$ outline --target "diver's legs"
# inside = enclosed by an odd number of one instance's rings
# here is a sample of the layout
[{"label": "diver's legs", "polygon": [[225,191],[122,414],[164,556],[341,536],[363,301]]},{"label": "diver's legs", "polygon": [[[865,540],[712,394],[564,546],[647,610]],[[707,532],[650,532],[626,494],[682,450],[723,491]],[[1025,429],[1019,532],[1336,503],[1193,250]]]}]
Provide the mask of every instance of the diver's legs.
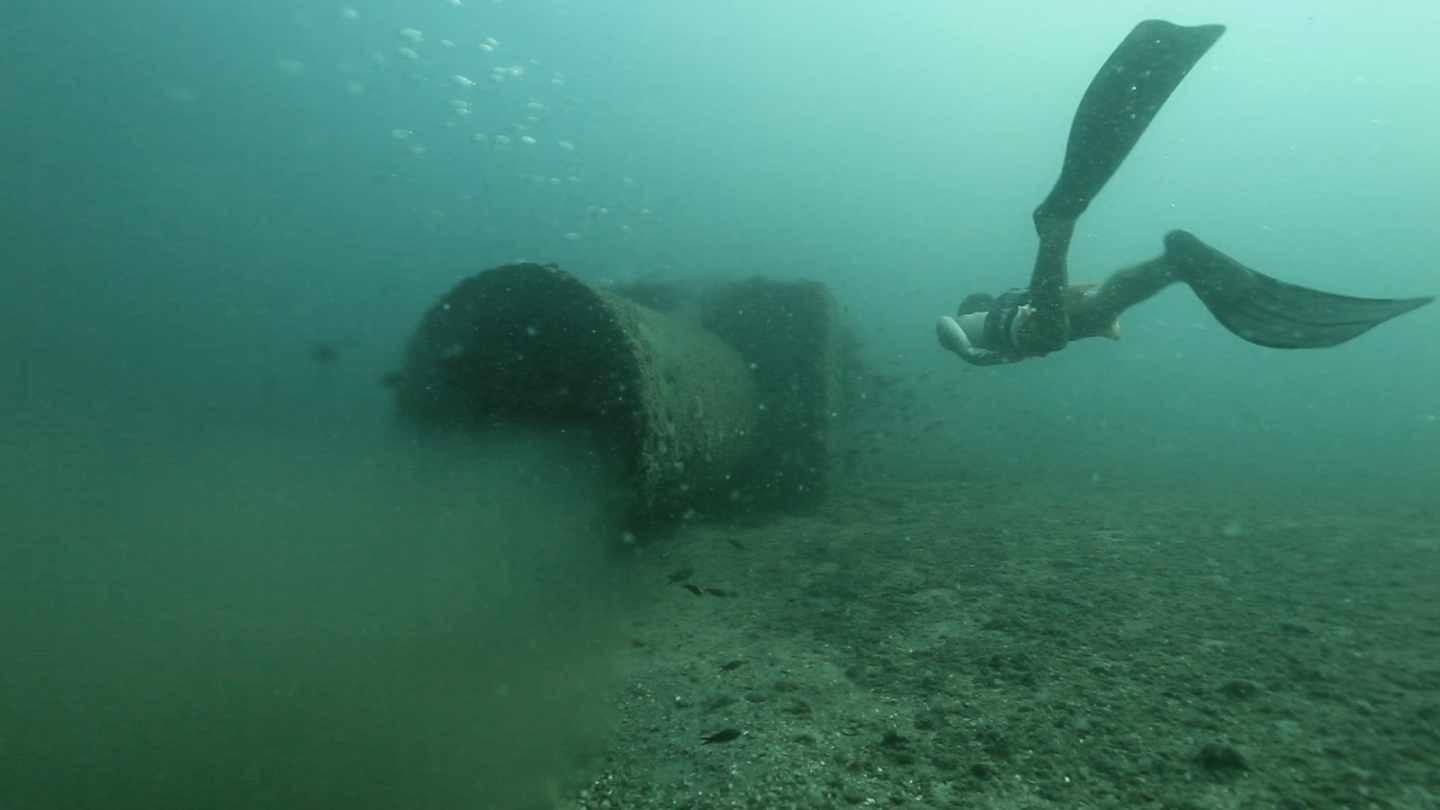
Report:
[{"label": "diver's legs", "polygon": [[1016,348],[1026,355],[1042,355],[1062,349],[1070,340],[1070,323],[1065,293],[1068,286],[1067,253],[1075,225],[1074,220],[1053,220],[1043,221],[1037,218],[1036,223],[1039,240],[1039,248],[1029,287],[1029,314],[1015,334]]},{"label": "diver's legs", "polygon": [[1030,356],[1061,350],[1073,336],[1065,299],[1068,282],[1066,257],[1077,219],[1118,169],[1170,95],[1225,30],[1222,25],[1180,26],[1158,20],[1147,20],[1137,25],[1112,53],[1093,78],[1077,108],[1067,142],[1066,153],[1057,182],[1032,215],[1040,243],[1029,286],[1029,312],[1015,333],[1016,349]]},{"label": "diver's legs", "polygon": [[1128,309],[1152,297],[1179,279],[1172,265],[1164,255],[1112,273],[1100,286],[1071,297],[1070,314],[1072,339],[1100,336],[1114,336],[1117,318]]}]

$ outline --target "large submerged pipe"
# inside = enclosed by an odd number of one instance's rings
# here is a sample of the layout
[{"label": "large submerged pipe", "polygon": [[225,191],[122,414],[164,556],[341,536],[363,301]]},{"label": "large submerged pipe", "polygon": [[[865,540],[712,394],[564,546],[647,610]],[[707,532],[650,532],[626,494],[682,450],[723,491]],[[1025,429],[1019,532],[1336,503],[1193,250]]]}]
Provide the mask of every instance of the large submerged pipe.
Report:
[{"label": "large submerged pipe", "polygon": [[831,440],[848,409],[854,368],[853,343],[839,324],[838,308],[825,286],[815,282],[777,282],[760,279],[695,287],[661,282],[598,290],[551,265],[513,264],[478,273],[451,289],[426,313],[408,345],[404,369],[393,378],[398,412],[404,421],[421,428],[469,430],[511,424],[587,430],[618,462],[629,482],[625,512],[630,523],[681,518],[694,510],[711,514],[812,503],[823,496],[833,475]]},{"label": "large submerged pipe", "polygon": [[552,266],[516,263],[484,272],[462,281],[430,308],[409,343],[404,369],[395,379],[396,402],[403,420],[420,427],[465,429],[516,423],[547,426],[583,425],[618,455],[631,484],[629,513],[651,517],[676,517],[695,504],[733,498],[739,475],[755,456],[758,407],[755,379],[739,351],[692,319],[668,315],[615,293],[590,287]]}]

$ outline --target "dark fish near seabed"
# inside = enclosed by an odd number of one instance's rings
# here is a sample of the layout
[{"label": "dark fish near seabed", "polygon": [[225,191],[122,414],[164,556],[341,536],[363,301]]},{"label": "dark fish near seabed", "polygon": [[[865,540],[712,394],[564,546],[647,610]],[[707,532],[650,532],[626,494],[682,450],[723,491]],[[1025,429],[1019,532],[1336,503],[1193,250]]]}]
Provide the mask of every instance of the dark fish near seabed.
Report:
[{"label": "dark fish near seabed", "polygon": [[740,730],[733,728],[726,728],[702,736],[702,745],[721,743],[732,741],[740,737],[742,733]]}]

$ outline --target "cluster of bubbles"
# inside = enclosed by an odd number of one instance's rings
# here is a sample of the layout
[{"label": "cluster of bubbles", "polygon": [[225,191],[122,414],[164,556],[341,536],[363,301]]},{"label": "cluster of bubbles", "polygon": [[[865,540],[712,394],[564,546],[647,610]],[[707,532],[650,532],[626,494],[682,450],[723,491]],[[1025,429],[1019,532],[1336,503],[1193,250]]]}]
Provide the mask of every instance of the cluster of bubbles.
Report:
[{"label": "cluster of bubbles", "polygon": [[[655,217],[634,177],[620,175],[602,161],[586,158],[583,102],[569,90],[570,77],[540,60],[513,53],[500,32],[477,34],[482,17],[463,0],[438,0],[460,11],[450,24],[430,13],[427,25],[371,24],[371,14],[354,7],[342,7],[325,33],[356,49],[356,58],[336,66],[342,93],[366,100],[376,119],[373,134],[406,159],[439,162],[444,168],[431,176],[456,178],[456,201],[469,203],[480,198],[532,212],[535,228],[552,234],[556,245],[600,238],[610,244],[629,239]],[[288,56],[275,60],[277,70],[297,77],[310,71],[304,61]],[[456,212],[437,208],[429,212],[435,220],[449,220]],[[393,176],[406,172],[405,167],[387,163]],[[376,95],[400,93],[378,103]],[[401,114],[406,120],[382,119]]]}]

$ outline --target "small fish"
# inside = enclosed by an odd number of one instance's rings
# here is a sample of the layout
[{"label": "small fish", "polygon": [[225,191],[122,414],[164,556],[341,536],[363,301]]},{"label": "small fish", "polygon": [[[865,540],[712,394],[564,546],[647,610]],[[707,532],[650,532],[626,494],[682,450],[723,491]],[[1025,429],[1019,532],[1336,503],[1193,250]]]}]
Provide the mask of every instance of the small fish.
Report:
[{"label": "small fish", "polygon": [[702,735],[702,745],[721,743],[732,741],[740,737],[743,733],[739,730],[734,728],[726,728],[708,734]]},{"label": "small fish", "polygon": [[721,670],[726,672],[733,671],[746,663],[743,659],[735,659],[718,665]]},{"label": "small fish", "polygon": [[746,551],[747,547],[737,540],[733,538],[727,538],[727,542],[733,547],[739,550]]},{"label": "small fish", "polygon": [[340,361],[340,350],[338,346],[328,343],[318,343],[311,347],[311,360],[316,364],[323,367],[335,366]]},{"label": "small fish", "polygon": [[690,567],[684,567],[668,575],[667,580],[671,583],[680,583],[689,580],[694,573],[694,569]]},{"label": "small fish", "polygon": [[697,596],[703,596],[705,592],[699,587],[691,583],[685,583],[684,586],[686,590]]},{"label": "small fish", "polygon": [[702,590],[707,594],[714,596],[723,598],[733,596],[731,592],[723,590],[719,588],[706,586]]},{"label": "small fish", "polygon": [[882,736],[881,744],[889,748],[902,749],[908,747],[910,740],[894,730],[887,730]]}]

